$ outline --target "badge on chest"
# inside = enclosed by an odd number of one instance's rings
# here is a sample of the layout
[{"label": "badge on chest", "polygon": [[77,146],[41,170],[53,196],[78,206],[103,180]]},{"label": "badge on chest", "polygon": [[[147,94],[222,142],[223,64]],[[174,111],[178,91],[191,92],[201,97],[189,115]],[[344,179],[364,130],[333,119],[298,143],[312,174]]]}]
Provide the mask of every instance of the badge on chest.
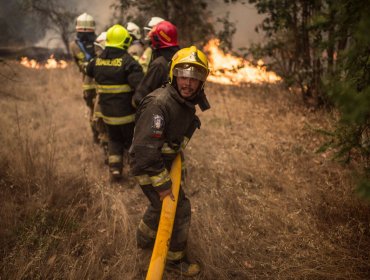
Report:
[{"label": "badge on chest", "polygon": [[154,138],[159,138],[161,137],[163,133],[164,127],[165,121],[164,123],[164,118],[162,115],[156,114],[154,114],[152,120],[152,135],[150,135]]}]

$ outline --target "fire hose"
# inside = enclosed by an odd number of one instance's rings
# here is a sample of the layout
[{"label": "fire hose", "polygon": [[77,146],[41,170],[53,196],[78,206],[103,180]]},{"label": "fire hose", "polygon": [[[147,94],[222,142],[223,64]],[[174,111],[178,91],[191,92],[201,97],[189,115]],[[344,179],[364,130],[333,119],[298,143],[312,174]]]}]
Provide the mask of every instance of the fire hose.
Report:
[{"label": "fire hose", "polygon": [[178,199],[179,190],[181,181],[181,156],[179,153],[172,164],[171,168],[170,175],[172,182],[172,192],[175,200],[171,200],[170,196],[166,196],[163,201],[159,224],[158,228],[155,242],[150,262],[148,271],[146,276],[146,280],[161,280],[163,275],[164,270],[171,237],[172,233],[173,227],[176,211]]}]

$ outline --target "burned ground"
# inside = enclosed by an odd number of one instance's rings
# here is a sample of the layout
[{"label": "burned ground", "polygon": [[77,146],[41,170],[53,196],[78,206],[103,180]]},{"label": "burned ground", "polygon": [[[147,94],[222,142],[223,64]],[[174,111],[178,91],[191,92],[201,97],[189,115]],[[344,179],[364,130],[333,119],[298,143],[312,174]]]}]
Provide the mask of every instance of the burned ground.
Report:
[{"label": "burned ground", "polygon": [[[345,167],[331,160],[330,153],[315,153],[324,139],[314,129],[330,129],[333,118],[332,114],[322,111],[311,111],[303,106],[300,97],[276,85],[247,85],[238,87],[209,84],[207,90],[212,109],[199,114],[202,122],[201,129],[195,134],[186,151],[188,174],[186,192],[192,203],[192,224],[189,241],[189,256],[201,263],[203,271],[196,279],[370,279],[370,213],[369,205],[355,196],[352,172],[357,168],[355,163]],[[81,80],[75,67],[51,70],[34,70],[25,68],[12,61],[2,61],[0,67],[1,142],[0,183],[2,226],[0,232],[1,252],[0,279],[144,279],[151,252],[136,249],[135,230],[147,202],[133,179],[127,176],[121,183],[109,183],[107,168],[104,164],[102,149],[93,144],[88,121],[88,112],[81,95]],[[183,279],[166,272],[163,279]]]}]

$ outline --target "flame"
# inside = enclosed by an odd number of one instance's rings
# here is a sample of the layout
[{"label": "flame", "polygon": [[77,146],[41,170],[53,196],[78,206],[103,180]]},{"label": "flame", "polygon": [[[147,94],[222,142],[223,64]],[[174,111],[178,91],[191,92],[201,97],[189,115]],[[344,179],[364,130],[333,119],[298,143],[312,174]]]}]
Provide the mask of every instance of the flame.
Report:
[{"label": "flame", "polygon": [[211,39],[204,48],[208,55],[211,71],[208,80],[216,83],[236,85],[246,83],[276,83],[282,79],[274,72],[267,71],[262,60],[257,61],[257,66],[252,65],[250,62],[242,58],[233,56],[230,54],[226,54],[221,50],[219,48],[219,39]]},{"label": "flame", "polygon": [[26,57],[21,57],[21,59],[20,64],[26,67],[31,68],[39,69],[40,68],[40,64],[35,60],[33,59],[29,59]]},{"label": "flame", "polygon": [[67,67],[68,65],[68,63],[66,61],[62,60],[57,61],[54,57],[53,53],[47,60],[45,64],[42,64],[33,59],[30,59],[26,57],[21,57],[21,59],[20,64],[26,67],[30,68],[39,69],[43,68],[48,69],[54,69],[59,68],[63,69]]}]

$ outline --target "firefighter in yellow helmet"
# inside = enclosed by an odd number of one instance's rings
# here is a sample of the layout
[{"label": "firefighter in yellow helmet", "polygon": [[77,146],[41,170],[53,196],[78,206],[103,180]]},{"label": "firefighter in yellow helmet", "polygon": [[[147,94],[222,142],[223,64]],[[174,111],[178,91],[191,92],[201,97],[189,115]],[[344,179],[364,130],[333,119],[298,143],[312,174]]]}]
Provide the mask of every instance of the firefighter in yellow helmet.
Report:
[{"label": "firefighter in yellow helmet", "polygon": [[[150,202],[139,225],[137,232],[137,245],[142,248],[150,248],[154,243],[159,221],[163,199],[168,195],[172,196],[171,183],[169,172],[173,161],[178,153],[182,153],[194,132],[200,125],[199,119],[196,115],[196,106],[204,96],[203,88],[209,72],[207,56],[194,46],[180,50],[172,57],[169,73],[169,83],[164,87],[158,88],[143,99],[136,112],[136,124],[133,143],[130,149],[131,169],[142,190]],[[198,264],[189,262],[186,252],[186,247],[191,215],[191,209],[190,202],[184,192],[184,181],[182,181],[180,188],[173,231],[167,258],[166,268],[187,276],[193,276],[201,272]]]},{"label": "firefighter in yellow helmet", "polygon": [[85,75],[85,68],[87,64],[95,55],[94,42],[96,38],[95,29],[95,22],[93,17],[86,13],[84,13],[77,17],[76,22],[75,31],[76,29],[76,38],[72,41],[70,43],[69,47],[73,58],[82,74],[83,88],[83,97],[89,109],[90,113],[90,123],[93,134],[93,138],[95,143],[99,143],[99,133],[97,130],[93,121],[94,100],[96,96],[95,85],[94,81],[92,78]]},{"label": "firefighter in yellow helmet", "polygon": [[128,32],[123,26],[116,24],[109,28],[106,35],[106,39],[105,48],[99,56],[90,61],[87,67],[86,72],[88,76],[95,79],[97,91],[99,95],[99,102],[101,109],[102,118],[107,128],[109,139],[108,150],[109,148],[109,156],[108,160],[110,173],[112,179],[120,179],[122,175],[123,163],[123,152],[130,147],[132,139],[134,127],[135,111],[131,104],[134,91],[143,76],[142,67],[127,53],[127,49],[130,45],[132,39]]}]

